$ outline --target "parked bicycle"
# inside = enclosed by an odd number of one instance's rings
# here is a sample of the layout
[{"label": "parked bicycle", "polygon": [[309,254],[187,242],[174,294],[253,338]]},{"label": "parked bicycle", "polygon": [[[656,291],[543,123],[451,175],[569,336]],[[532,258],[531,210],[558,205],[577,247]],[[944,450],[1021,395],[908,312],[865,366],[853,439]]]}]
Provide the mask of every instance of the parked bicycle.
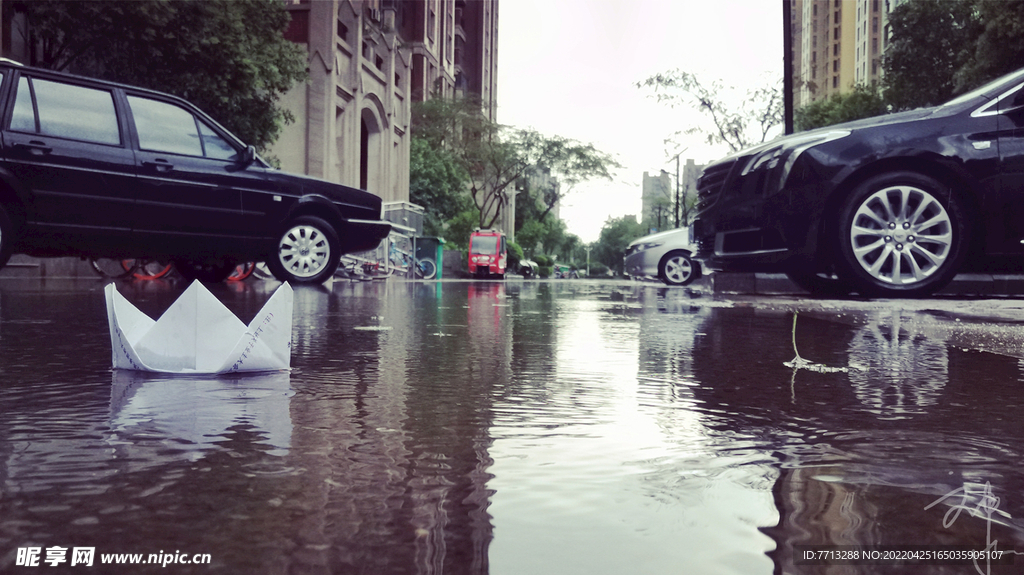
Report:
[{"label": "parked bicycle", "polygon": [[125,259],[91,258],[89,262],[94,271],[101,276],[116,279],[131,278],[149,280],[162,278],[168,275],[173,268],[172,264],[155,260],[141,259]]},{"label": "parked bicycle", "polygon": [[420,259],[416,259],[409,253],[398,248],[393,241],[390,245],[390,253],[389,258],[397,271],[410,275],[418,279],[433,279],[436,274],[436,265],[434,261],[426,258]]}]

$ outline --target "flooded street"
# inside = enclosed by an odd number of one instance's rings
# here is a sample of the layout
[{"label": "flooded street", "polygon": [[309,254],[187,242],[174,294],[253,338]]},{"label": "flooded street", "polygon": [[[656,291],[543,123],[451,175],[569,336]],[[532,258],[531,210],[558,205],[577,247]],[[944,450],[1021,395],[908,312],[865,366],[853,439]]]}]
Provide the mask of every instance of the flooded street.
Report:
[{"label": "flooded street", "polygon": [[[113,370],[101,281],[0,282],[0,573],[358,573],[373,574],[958,573],[1022,573],[1024,557],[1012,565],[868,564],[829,566],[806,559],[807,546],[989,548],[1024,551],[1024,305],[1013,300],[872,302],[714,296],[626,282],[336,282],[331,288],[295,288],[292,371],[228,376],[164,376]],[[251,321],[277,283],[255,282],[210,288],[244,322]],[[181,293],[182,285],[139,282],[118,287],[138,307],[156,318]],[[71,565],[72,548],[96,548],[92,566]],[[51,547],[67,548],[67,561],[53,568],[44,561]],[[26,548],[40,547],[39,569],[22,565]],[[125,566],[133,554],[165,563]]]}]

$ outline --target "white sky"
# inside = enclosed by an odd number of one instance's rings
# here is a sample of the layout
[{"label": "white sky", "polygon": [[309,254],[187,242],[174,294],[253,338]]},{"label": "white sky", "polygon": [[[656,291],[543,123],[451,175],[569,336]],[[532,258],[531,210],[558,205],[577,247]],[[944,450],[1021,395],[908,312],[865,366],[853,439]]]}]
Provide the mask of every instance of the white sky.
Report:
[{"label": "white sky", "polygon": [[570,231],[586,242],[597,241],[603,223],[610,217],[640,213],[642,172],[657,173],[662,168],[674,174],[676,164],[669,159],[688,146],[682,156],[702,164],[727,154],[727,147],[707,145],[701,136],[693,136],[669,151],[664,139],[704,118],[694,112],[672,109],[649,98],[650,92],[634,85],[658,72],[679,69],[696,73],[706,84],[718,79],[743,91],[766,85],[770,76],[782,77],[782,2],[775,0],[502,0],[499,5],[498,122],[587,142],[612,155],[624,166],[613,183],[598,181],[580,184],[562,203],[561,214]]}]

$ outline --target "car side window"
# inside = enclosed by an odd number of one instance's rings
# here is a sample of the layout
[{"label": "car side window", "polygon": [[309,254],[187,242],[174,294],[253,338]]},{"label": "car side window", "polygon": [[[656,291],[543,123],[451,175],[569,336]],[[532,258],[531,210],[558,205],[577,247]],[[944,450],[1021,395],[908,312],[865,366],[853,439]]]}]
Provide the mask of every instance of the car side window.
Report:
[{"label": "car side window", "polygon": [[34,78],[21,77],[18,88],[11,125],[12,130],[102,144],[119,145],[121,141],[118,120],[111,91]]},{"label": "car side window", "polygon": [[202,144],[195,119],[190,112],[178,106],[146,98],[127,96],[135,123],[141,149],[151,151],[196,156],[202,156]]},{"label": "car side window", "polygon": [[38,132],[33,104],[32,105],[31,89],[27,78],[22,77],[19,82],[11,124],[11,130],[25,132]]},{"label": "car side window", "polygon": [[127,96],[134,119],[141,149],[145,150],[226,160],[234,160],[239,152],[233,147],[211,127],[184,108],[173,104],[136,96]]},{"label": "car side window", "polygon": [[235,160],[238,156],[238,151],[228,143],[225,139],[220,136],[209,126],[205,122],[199,121],[205,155],[209,158],[227,160]]}]

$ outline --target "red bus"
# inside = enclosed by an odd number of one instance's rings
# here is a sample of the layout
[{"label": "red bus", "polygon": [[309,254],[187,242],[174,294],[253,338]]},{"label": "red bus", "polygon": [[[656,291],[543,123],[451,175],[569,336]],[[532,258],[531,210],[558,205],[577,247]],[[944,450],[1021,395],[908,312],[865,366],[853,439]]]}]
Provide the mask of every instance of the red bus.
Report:
[{"label": "red bus", "polygon": [[507,256],[507,245],[506,238],[503,232],[495,230],[482,230],[478,229],[471,233],[469,245],[468,262],[468,269],[470,274],[477,277],[485,277],[493,275],[503,278],[506,272]]}]

